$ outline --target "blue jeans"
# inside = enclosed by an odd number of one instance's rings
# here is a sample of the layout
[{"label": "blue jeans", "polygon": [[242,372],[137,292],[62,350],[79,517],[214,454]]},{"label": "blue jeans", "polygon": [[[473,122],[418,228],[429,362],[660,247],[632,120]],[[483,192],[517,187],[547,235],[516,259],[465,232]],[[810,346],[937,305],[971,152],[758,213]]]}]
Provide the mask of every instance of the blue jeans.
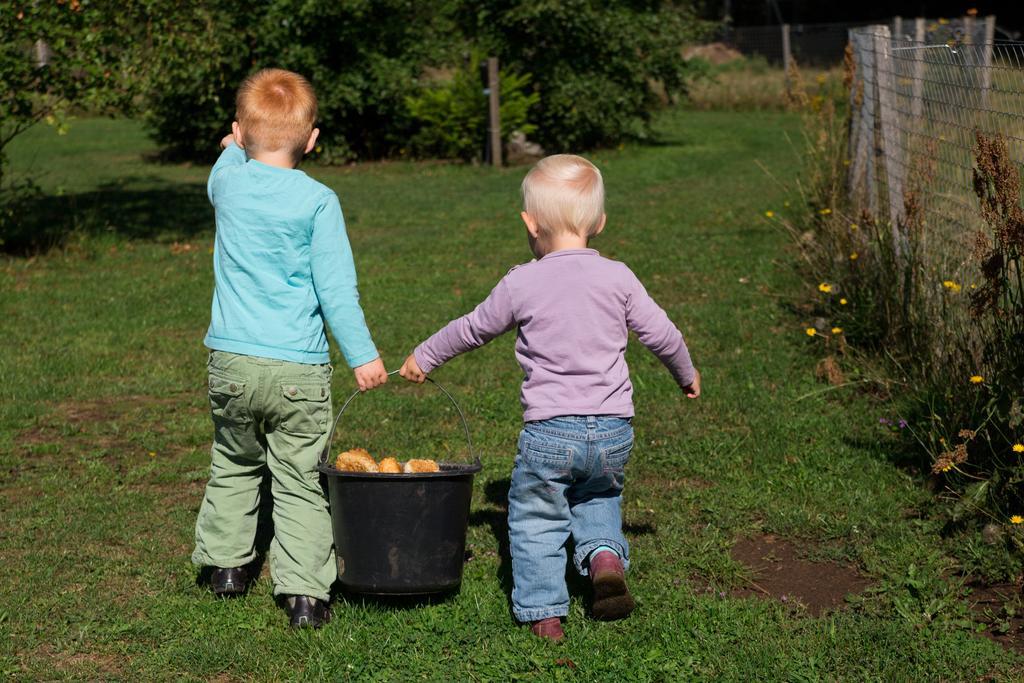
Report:
[{"label": "blue jeans", "polygon": [[608,546],[618,551],[628,569],[628,544],[622,532],[621,515],[621,494],[624,484],[624,469],[633,445],[633,431],[630,419],[598,416],[567,416],[526,423],[521,433],[509,493],[509,524],[513,579],[513,614],[521,623],[568,615],[569,597],[565,580],[566,544],[571,534],[575,544],[574,563],[580,574],[587,576],[587,556],[599,546]]}]

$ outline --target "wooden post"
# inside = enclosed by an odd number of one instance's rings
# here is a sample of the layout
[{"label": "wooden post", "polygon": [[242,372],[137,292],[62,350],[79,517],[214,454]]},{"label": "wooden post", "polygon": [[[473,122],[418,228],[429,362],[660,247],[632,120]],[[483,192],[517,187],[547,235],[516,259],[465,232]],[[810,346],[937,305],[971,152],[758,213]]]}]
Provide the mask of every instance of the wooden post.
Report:
[{"label": "wooden post", "polygon": [[49,46],[43,39],[37,39],[33,47],[33,61],[36,68],[48,66],[52,53]]},{"label": "wooden post", "polygon": [[863,55],[859,48],[859,39],[855,29],[848,29],[848,46],[853,62],[854,73],[850,82],[849,103],[849,109],[850,113],[847,157],[850,161],[847,172],[847,182],[848,194],[856,205],[858,196],[860,177],[863,168],[859,155],[860,149],[863,145],[862,141],[863,107]]},{"label": "wooden post", "polygon": [[875,26],[874,40],[876,80],[878,84],[880,140],[880,151],[885,166],[888,207],[893,239],[893,246],[897,256],[904,252],[904,240],[899,227],[903,206],[903,180],[905,165],[907,163],[901,143],[897,116],[894,65],[889,27],[884,25]]},{"label": "wooden post", "polygon": [[489,121],[488,132],[492,166],[502,166],[502,141],[500,115],[500,104],[498,58],[487,58],[487,64],[489,99]]},{"label": "wooden post", "polygon": [[877,190],[875,182],[875,100],[876,96],[873,37],[862,28],[850,30],[850,40],[854,53],[856,68],[855,79],[851,86],[851,104],[856,105],[856,115],[853,120],[854,128],[851,132],[851,162],[848,180],[851,196],[858,205],[862,207],[866,199],[868,209],[873,215],[877,215]]},{"label": "wooden post", "polygon": [[964,31],[964,36],[962,42],[966,45],[972,45],[976,43],[974,38],[975,26],[975,17],[968,15],[963,17]]},{"label": "wooden post", "polygon": [[989,93],[992,83],[992,73],[994,42],[995,20],[995,15],[987,15],[984,20],[984,41],[981,47],[982,52],[981,77],[982,101],[982,107],[987,108],[988,106]]},{"label": "wooden post", "polygon": [[790,24],[782,24],[781,30],[782,32],[782,46],[785,83],[787,93],[791,92],[791,79],[790,74],[792,63],[792,59],[790,39]]},{"label": "wooden post", "polygon": [[[911,114],[913,121],[918,122],[923,112],[923,92],[925,69],[925,50],[917,49],[913,51],[914,62],[911,89]],[[921,47],[925,40],[925,18],[917,17],[914,21],[914,47]]]},{"label": "wooden post", "polygon": [[903,37],[903,20],[901,16],[896,16],[893,20],[893,37],[898,40],[901,40]]}]

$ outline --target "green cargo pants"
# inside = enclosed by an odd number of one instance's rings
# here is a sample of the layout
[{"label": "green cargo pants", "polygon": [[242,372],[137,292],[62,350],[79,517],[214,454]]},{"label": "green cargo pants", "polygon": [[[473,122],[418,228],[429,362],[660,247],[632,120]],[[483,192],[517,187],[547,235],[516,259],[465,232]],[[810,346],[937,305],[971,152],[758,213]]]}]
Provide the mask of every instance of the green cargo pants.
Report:
[{"label": "green cargo pants", "polygon": [[332,370],[329,365],[309,365],[215,351],[209,356],[209,397],[214,428],[211,473],[196,524],[196,546],[191,560],[199,566],[239,567],[255,559],[255,540],[263,467],[270,467],[274,534],[270,550],[270,569],[276,595],[306,595],[327,601],[329,589],[336,576],[330,517],[317,470],[318,458],[327,441],[332,415],[330,384]]}]

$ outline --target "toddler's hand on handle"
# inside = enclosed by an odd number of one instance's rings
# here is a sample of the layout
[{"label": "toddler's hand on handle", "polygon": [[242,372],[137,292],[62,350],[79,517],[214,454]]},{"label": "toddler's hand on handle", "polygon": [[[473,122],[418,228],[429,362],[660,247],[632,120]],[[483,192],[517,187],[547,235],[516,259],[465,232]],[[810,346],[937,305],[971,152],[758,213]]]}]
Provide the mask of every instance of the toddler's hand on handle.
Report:
[{"label": "toddler's hand on handle", "polygon": [[379,357],[370,362],[354,368],[354,375],[360,391],[364,392],[379,386],[387,382],[388,374],[382,361]]},{"label": "toddler's hand on handle", "polygon": [[683,390],[687,397],[691,399],[695,399],[699,397],[701,393],[701,376],[699,371],[695,370],[695,375],[693,380],[689,385],[682,387]]},{"label": "toddler's hand on handle", "polygon": [[401,376],[411,382],[418,383],[423,383],[426,379],[426,375],[418,365],[413,354],[410,354],[403,364],[399,372]]}]

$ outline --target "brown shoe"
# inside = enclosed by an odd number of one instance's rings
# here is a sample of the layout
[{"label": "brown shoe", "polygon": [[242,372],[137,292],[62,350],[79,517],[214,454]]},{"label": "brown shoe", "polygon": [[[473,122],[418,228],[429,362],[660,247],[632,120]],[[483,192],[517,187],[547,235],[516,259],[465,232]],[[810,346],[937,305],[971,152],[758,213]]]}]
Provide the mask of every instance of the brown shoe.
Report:
[{"label": "brown shoe", "polygon": [[538,637],[550,640],[554,642],[559,642],[564,639],[564,634],[559,617],[552,617],[531,623],[530,628],[533,634]]},{"label": "brown shoe", "polygon": [[589,558],[589,572],[593,588],[592,614],[595,619],[608,621],[626,618],[635,608],[635,603],[626,586],[624,566],[620,558],[613,552],[603,551]]}]

